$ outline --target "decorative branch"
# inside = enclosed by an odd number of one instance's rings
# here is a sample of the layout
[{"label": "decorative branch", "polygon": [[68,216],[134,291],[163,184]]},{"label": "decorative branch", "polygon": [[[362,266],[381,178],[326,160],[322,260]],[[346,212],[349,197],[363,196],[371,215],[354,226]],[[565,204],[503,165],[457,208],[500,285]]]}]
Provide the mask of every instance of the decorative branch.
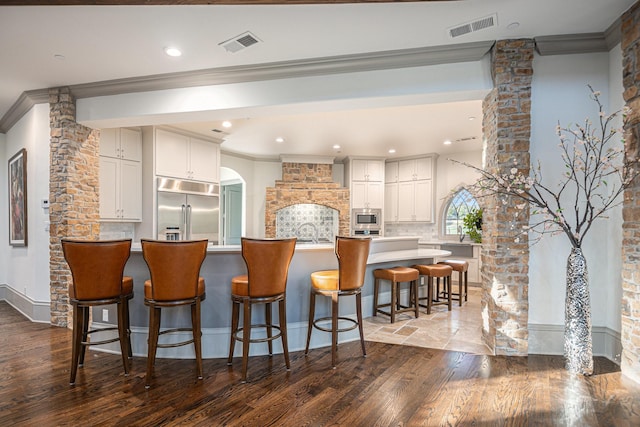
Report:
[{"label": "decorative branch", "polygon": [[588,118],[580,125],[561,127],[559,122],[555,129],[560,141],[559,146],[565,169],[562,178],[555,188],[543,182],[542,166],[539,161],[528,175],[524,174],[515,160],[509,170],[485,170],[464,162],[453,161],[476,170],[481,175],[476,183],[466,188],[477,198],[497,196],[506,204],[506,197],[515,198],[515,207],[519,211],[529,208],[532,216],[529,225],[516,232],[515,239],[519,241],[521,235],[528,233],[530,242],[537,243],[545,234],[565,233],[573,247],[580,248],[586,235],[596,219],[604,218],[606,213],[623,202],[621,195],[625,189],[631,185],[640,173],[639,159],[625,155],[625,138],[614,138],[624,131],[613,127],[614,120],[621,115],[625,124],[630,111],[626,108],[607,115],[599,98],[601,94],[589,85],[590,97],[598,106],[598,118],[596,125]]}]

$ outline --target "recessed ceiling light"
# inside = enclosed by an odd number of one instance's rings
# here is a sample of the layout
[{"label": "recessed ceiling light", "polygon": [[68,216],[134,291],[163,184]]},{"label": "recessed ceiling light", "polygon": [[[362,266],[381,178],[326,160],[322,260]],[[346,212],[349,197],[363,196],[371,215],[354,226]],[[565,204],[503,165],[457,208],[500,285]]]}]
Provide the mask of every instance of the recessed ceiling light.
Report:
[{"label": "recessed ceiling light", "polygon": [[55,54],[54,57],[56,59],[62,61],[66,59],[66,57],[64,55],[60,54]]},{"label": "recessed ceiling light", "polygon": [[278,137],[274,140],[278,143],[280,143],[284,142],[284,138],[282,137]]},{"label": "recessed ceiling light", "polygon": [[232,127],[232,123],[229,121],[223,121],[222,124],[223,127],[228,128]]},{"label": "recessed ceiling light", "polygon": [[335,144],[334,146],[333,144],[333,149],[336,149],[337,150],[341,148],[341,146],[337,144]]},{"label": "recessed ceiling light", "polygon": [[172,47],[165,47],[164,50],[167,55],[173,57],[178,57],[182,55],[182,53],[178,48]]},{"label": "recessed ceiling light", "polygon": [[443,144],[446,145],[451,145],[452,143],[452,141],[450,140],[445,140]]},{"label": "recessed ceiling light", "polygon": [[388,152],[388,153],[392,154],[396,153],[396,150],[392,148],[393,149],[389,149]]},{"label": "recessed ceiling light", "polygon": [[470,116],[467,118],[471,121],[475,120],[475,117],[474,116]]},{"label": "recessed ceiling light", "polygon": [[513,30],[519,27],[520,25],[520,23],[518,22],[511,22],[511,23],[507,25],[507,29],[512,30]]}]

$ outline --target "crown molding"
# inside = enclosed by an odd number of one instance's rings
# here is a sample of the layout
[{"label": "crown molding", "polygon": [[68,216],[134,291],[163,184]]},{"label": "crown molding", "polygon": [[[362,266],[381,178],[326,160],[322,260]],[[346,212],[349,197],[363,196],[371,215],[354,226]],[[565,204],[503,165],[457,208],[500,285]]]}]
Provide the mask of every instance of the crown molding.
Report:
[{"label": "crown molding", "polygon": [[541,36],[534,38],[537,52],[542,56],[549,55],[571,54],[599,52],[608,52],[609,48],[604,32],[599,33],[572,34],[564,35]]},{"label": "crown molding", "polygon": [[621,42],[622,35],[621,26],[621,20],[622,19],[618,18],[605,30],[604,34],[608,49],[610,50],[614,47]]},{"label": "crown molding", "polygon": [[40,90],[35,90],[23,92],[7,112],[0,120],[0,132],[5,133],[36,104],[45,103],[49,103],[49,98],[48,89],[38,89]]},{"label": "crown molding", "polygon": [[[260,81],[379,70],[405,68],[462,62],[478,61],[493,47],[494,41],[479,42],[358,54],[289,61],[243,66],[227,67],[145,76],[75,85],[69,85],[71,92],[76,99],[94,97],[180,88]],[[48,102],[48,98],[41,98],[40,93],[48,93],[47,88],[34,91],[24,92],[16,102],[0,121],[0,132],[6,132],[36,103]],[[38,94],[34,99],[31,94]]]}]

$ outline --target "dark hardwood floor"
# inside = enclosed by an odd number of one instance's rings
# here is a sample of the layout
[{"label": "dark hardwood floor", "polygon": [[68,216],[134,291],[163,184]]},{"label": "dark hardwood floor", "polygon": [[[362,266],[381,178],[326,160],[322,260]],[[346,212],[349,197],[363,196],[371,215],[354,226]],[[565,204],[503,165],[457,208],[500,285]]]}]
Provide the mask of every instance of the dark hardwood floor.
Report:
[{"label": "dark hardwood floor", "polygon": [[150,391],[144,388],[145,358],[134,358],[131,376],[124,377],[119,356],[88,350],[84,368],[79,369],[76,386],[69,386],[70,330],[29,322],[5,302],[0,303],[0,426],[25,425],[29,426],[98,425],[143,426],[183,425],[212,426],[504,426],[640,426],[640,386],[622,377],[617,366],[606,359],[596,358],[596,373],[590,377],[571,376],[564,371],[562,357],[551,356],[508,357],[480,355],[371,342],[367,343],[368,357],[362,359],[358,341],[339,346],[339,367],[335,370],[330,369],[330,349],[313,349],[306,358],[302,352],[291,353],[291,372],[285,370],[282,356],[250,358],[248,384],[240,384],[240,359],[229,369],[224,359],[204,360],[204,380],[196,381],[194,360],[157,360],[157,374]]}]

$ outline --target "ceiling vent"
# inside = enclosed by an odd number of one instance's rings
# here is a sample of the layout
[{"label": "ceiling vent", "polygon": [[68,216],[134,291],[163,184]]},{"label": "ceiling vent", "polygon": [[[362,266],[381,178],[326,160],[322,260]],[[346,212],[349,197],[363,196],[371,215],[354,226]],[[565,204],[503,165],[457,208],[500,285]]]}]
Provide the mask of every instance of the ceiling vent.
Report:
[{"label": "ceiling vent", "polygon": [[492,15],[469,22],[462,24],[456,26],[448,29],[448,34],[450,38],[455,38],[467,34],[488,28],[493,27],[497,25],[497,14],[492,14]]},{"label": "ceiling vent", "polygon": [[260,42],[258,38],[250,32],[246,32],[223,42],[219,44],[228,52],[235,53],[246,48],[256,44]]}]

